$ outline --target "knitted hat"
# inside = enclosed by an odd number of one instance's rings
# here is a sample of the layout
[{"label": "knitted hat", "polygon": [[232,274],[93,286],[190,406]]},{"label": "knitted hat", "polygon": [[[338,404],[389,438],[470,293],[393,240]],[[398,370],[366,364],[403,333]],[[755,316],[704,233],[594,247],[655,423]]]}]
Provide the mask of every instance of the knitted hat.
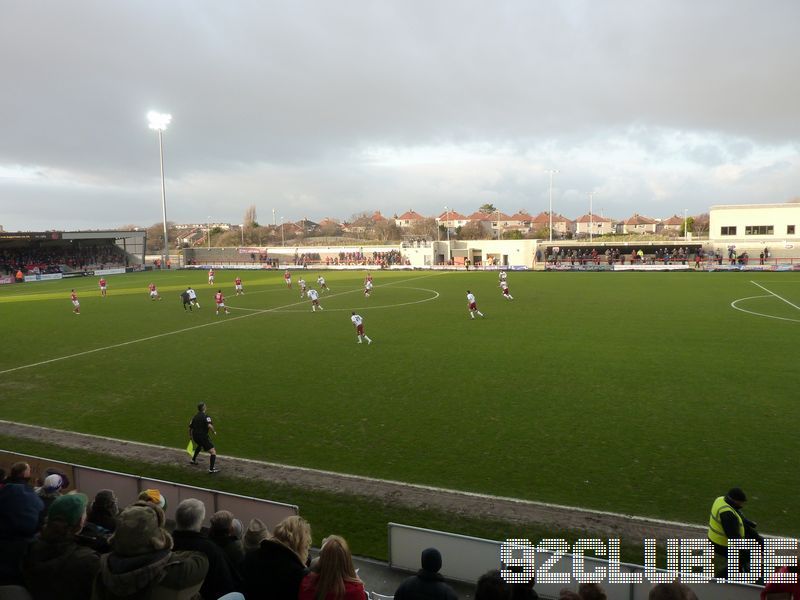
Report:
[{"label": "knitted hat", "polygon": [[159,490],[155,489],[147,489],[140,493],[138,498],[141,500],[153,503],[163,510],[166,510],[167,506],[167,502],[165,496],[162,495]]},{"label": "knitted hat", "polygon": [[110,512],[114,512],[117,502],[114,492],[108,489],[104,489],[97,492],[92,504],[92,510],[104,510]]},{"label": "knitted hat", "polygon": [[426,548],[421,555],[421,566],[423,570],[432,573],[436,573],[441,569],[442,563],[442,558],[440,552],[434,548]]},{"label": "knitted hat", "polygon": [[51,494],[56,492],[62,488],[64,483],[63,478],[58,474],[51,474],[45,478],[42,486],[45,493]]},{"label": "knitted hat", "polygon": [[60,496],[51,504],[47,514],[48,522],[59,520],[65,522],[71,527],[78,525],[86,511],[88,500],[87,495],[77,493]]},{"label": "knitted hat", "polygon": [[45,479],[49,476],[53,474],[59,475],[62,481],[61,488],[65,489],[70,487],[70,481],[67,475],[63,472],[59,470],[54,467],[49,467],[44,471],[43,475]]},{"label": "knitted hat", "polygon": [[120,556],[137,556],[159,550],[172,548],[172,538],[163,527],[165,520],[163,511],[156,505],[150,503],[138,502],[124,509],[117,518],[117,527],[114,534],[110,539],[112,551]]},{"label": "knitted hat", "polygon": [[744,492],[741,488],[735,487],[729,490],[727,495],[731,499],[740,502],[746,502],[747,500],[746,496]]},{"label": "knitted hat", "polygon": [[269,532],[267,526],[258,518],[251,519],[242,541],[245,551],[253,550],[258,548],[262,540],[269,538]]}]

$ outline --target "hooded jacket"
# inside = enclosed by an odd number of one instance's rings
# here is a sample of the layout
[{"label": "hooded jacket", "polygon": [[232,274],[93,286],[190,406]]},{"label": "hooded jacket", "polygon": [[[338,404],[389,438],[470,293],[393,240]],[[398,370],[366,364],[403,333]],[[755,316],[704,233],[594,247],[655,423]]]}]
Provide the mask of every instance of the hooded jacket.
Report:
[{"label": "hooded jacket", "polygon": [[78,545],[73,536],[63,537],[49,537],[45,534],[42,538],[31,543],[28,547],[22,561],[22,571],[26,586],[35,600],[41,599],[58,598],[62,600],[81,600],[90,597],[93,581],[100,567],[100,556],[92,550]]},{"label": "hooded jacket", "polygon": [[175,552],[165,549],[142,555],[130,557],[122,556],[112,553],[101,557],[100,571],[95,581],[92,600],[147,600],[153,591],[158,587],[174,590],[184,590],[202,582],[208,570],[208,560],[203,554],[192,552]]}]

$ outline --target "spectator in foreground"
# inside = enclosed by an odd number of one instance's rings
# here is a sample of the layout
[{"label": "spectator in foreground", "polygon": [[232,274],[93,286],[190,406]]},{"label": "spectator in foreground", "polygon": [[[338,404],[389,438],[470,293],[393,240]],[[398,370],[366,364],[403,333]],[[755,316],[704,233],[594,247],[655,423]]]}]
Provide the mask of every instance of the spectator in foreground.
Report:
[{"label": "spectator in foreground", "polygon": [[414,575],[403,581],[395,592],[395,600],[414,600],[422,598],[430,599],[455,600],[457,596],[453,589],[446,583],[439,571],[442,565],[442,558],[440,552],[434,548],[426,548],[421,554],[421,569]]},{"label": "spectator in foreground", "polygon": [[248,600],[297,600],[301,583],[308,572],[307,563],[312,538],[310,524],[300,516],[290,516],[281,521],[273,530],[272,537],[263,539],[257,549],[247,554],[242,565],[242,573],[245,595]]},{"label": "spectator in foreground", "polygon": [[35,600],[48,600],[54,598],[61,600],[82,600],[90,597],[94,579],[100,567],[100,557],[94,550],[77,545],[76,535],[82,528],[86,518],[87,497],[82,494],[70,494],[56,498],[50,506],[40,538],[29,545],[23,558],[22,569],[26,587]]},{"label": "spectator in foreground", "polygon": [[193,552],[172,552],[172,539],[164,527],[165,518],[162,510],[151,503],[138,502],[121,511],[115,533],[111,540],[111,553],[101,557],[100,573],[96,577],[92,596],[92,600],[137,600],[149,597],[151,593],[160,589],[176,591],[186,590],[200,584],[208,571],[208,561],[204,554]]},{"label": "spectator in foreground", "polygon": [[200,594],[204,600],[215,600],[228,593],[236,591],[236,581],[223,550],[201,533],[205,516],[205,506],[201,500],[190,498],[182,501],[178,506],[175,515],[176,527],[173,533],[174,549],[180,551],[193,551],[203,553],[208,560],[208,572],[201,588]]},{"label": "spectator in foreground", "polygon": [[0,585],[24,585],[19,565],[27,545],[32,541],[40,525],[40,515],[43,508],[43,502],[29,485],[30,469],[28,463],[14,463],[4,486],[0,490]]},{"label": "spectator in foreground", "polygon": [[64,480],[61,475],[54,473],[46,476],[43,481],[42,485],[34,490],[43,502],[44,506],[42,518],[43,523],[50,507],[57,498],[61,496],[61,491],[64,486]]},{"label": "spectator in foreground", "polygon": [[210,519],[210,524],[209,539],[221,548],[232,568],[238,572],[245,555],[243,545],[241,540],[243,532],[242,522],[235,518],[231,512],[224,510],[216,512]]},{"label": "spectator in foreground", "polygon": [[259,518],[253,518],[248,525],[248,527],[243,537],[242,543],[245,554],[247,554],[258,549],[261,543],[261,541],[269,537],[269,532],[267,526]]},{"label": "spectator in foreground", "polygon": [[578,593],[573,591],[568,588],[562,588],[559,593],[558,600],[582,600]]},{"label": "spectator in foreground", "polygon": [[648,596],[648,600],[689,600],[690,596],[687,596],[686,592],[689,588],[678,583],[662,583],[654,586],[650,591]]},{"label": "spectator in foreground", "polygon": [[578,594],[582,600],[606,600],[607,596],[603,588],[599,584],[593,583],[583,583],[579,585]]},{"label": "spectator in foreground", "polygon": [[480,577],[476,585],[475,596],[475,600],[507,600],[511,598],[511,586],[502,577],[499,570],[491,570]]},{"label": "spectator in foreground", "polygon": [[298,600],[365,600],[366,594],[363,583],[356,574],[351,553],[346,541],[340,536],[333,535],[324,540],[320,552],[316,571],[311,572],[304,577],[300,585]]},{"label": "spectator in foreground", "polygon": [[110,538],[116,527],[116,518],[119,512],[116,498],[112,490],[100,490],[96,495],[88,511],[86,522],[79,535],[79,544],[89,547],[102,554],[110,551]]}]

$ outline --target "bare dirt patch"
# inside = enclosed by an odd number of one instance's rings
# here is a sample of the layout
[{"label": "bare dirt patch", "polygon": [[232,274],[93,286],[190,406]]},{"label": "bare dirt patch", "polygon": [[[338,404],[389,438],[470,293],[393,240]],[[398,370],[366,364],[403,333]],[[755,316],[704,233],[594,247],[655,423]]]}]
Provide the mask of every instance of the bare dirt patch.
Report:
[{"label": "bare dirt patch", "polygon": [[[706,529],[700,526],[548,504],[382,480],[224,456],[220,459],[225,475],[245,479],[260,479],[308,489],[359,496],[417,509],[432,509],[473,518],[496,520],[517,524],[535,523],[558,530],[571,530],[589,532],[609,537],[633,539],[680,537],[705,537]],[[185,465],[188,459],[184,450],[163,447],[4,421],[0,421],[4,433],[10,436],[38,441],[45,440],[49,443],[151,464]]]}]

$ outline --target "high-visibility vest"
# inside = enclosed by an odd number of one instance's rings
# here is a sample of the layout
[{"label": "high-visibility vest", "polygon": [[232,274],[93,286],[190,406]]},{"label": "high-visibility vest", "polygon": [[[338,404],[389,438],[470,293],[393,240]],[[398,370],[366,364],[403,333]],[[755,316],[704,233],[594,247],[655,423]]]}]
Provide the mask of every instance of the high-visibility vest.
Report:
[{"label": "high-visibility vest", "polygon": [[744,538],[745,533],[744,524],[741,515],[725,501],[725,496],[717,497],[712,505],[709,524],[708,536],[709,540],[718,545],[728,547],[728,538],[724,530],[721,520],[720,515],[725,512],[730,512],[734,514],[738,520],[739,532],[740,537]]}]

